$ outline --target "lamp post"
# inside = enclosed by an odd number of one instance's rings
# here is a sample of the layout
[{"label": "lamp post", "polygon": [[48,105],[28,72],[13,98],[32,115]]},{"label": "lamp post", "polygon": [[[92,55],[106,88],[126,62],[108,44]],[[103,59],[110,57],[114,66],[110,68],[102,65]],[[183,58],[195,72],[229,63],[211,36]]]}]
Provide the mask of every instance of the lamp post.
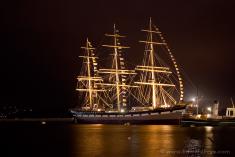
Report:
[{"label": "lamp post", "polygon": [[210,112],[207,114],[207,118],[210,118],[211,117],[212,107],[207,107],[207,110]]},{"label": "lamp post", "polygon": [[194,98],[192,98],[193,104],[194,104],[193,107],[196,107],[196,113],[198,116],[198,97]]},{"label": "lamp post", "polygon": [[197,88],[197,95],[196,99],[197,107],[197,116],[198,114],[198,110],[199,104],[198,91],[198,86]]}]

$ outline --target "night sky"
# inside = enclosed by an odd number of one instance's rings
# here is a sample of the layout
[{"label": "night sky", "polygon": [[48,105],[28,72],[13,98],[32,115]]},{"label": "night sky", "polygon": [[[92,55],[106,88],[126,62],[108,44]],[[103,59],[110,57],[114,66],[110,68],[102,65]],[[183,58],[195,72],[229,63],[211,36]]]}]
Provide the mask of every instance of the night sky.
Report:
[{"label": "night sky", "polygon": [[199,94],[206,101],[212,102],[218,99],[223,105],[227,105],[231,96],[235,99],[235,65],[234,61],[235,53],[235,2],[231,0],[145,0],[114,1],[110,0],[27,0],[21,0],[19,1],[5,1],[0,4],[1,11],[0,36],[1,40],[0,53],[0,74],[1,72],[0,87],[1,92],[0,99],[0,105],[8,105],[27,106],[36,109],[53,111],[66,109],[75,106],[78,102],[77,94],[75,90],[76,84],[76,76],[79,72],[81,63],[78,57],[82,52],[80,48],[84,43],[87,37],[92,41],[95,47],[99,47],[105,33],[112,31],[112,26],[115,22],[121,33],[127,35],[126,44],[132,48],[128,52],[128,60],[132,59],[135,63],[141,60],[142,52],[138,48],[138,40],[143,39],[143,34],[139,31],[146,26],[150,16],[163,33],[178,63],[183,70],[183,76],[186,81],[185,84],[186,101],[196,95],[196,86],[199,90]]}]

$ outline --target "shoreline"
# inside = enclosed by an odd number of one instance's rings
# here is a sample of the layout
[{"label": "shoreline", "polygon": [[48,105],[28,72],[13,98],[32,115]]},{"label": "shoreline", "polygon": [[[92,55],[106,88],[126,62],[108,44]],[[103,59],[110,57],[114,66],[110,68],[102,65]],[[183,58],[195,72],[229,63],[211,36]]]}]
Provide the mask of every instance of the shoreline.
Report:
[{"label": "shoreline", "polygon": [[72,123],[74,122],[74,118],[72,117],[70,118],[10,118],[0,119],[0,123],[40,123],[44,124],[49,123]]}]

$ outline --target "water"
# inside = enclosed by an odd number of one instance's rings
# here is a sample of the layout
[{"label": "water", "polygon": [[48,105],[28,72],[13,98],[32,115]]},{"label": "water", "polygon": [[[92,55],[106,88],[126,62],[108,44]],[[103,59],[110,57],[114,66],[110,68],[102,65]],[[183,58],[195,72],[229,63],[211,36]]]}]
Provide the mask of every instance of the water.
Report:
[{"label": "water", "polygon": [[235,138],[235,127],[186,127],[166,125],[132,125],[128,126],[120,125],[87,125],[65,124],[48,124],[44,125],[38,124],[17,124],[5,125],[0,125],[0,156],[3,157],[29,156],[34,157],[113,157],[139,157],[150,157],[189,156],[193,157],[200,156],[235,156],[235,144],[233,141]]}]

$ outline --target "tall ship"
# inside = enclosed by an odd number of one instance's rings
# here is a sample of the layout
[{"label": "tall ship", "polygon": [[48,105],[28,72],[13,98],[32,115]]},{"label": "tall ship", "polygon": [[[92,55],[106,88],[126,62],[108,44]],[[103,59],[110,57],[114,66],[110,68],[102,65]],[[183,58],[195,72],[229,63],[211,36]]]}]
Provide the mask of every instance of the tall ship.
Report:
[{"label": "tall ship", "polygon": [[[87,39],[85,46],[81,47],[84,51],[83,55],[79,57],[83,60],[81,70],[79,75],[77,78],[77,85],[76,89],[79,93],[80,107],[71,110],[72,113],[77,123],[122,124],[178,124],[185,110],[187,104],[183,100],[184,93],[183,90],[183,82],[179,68],[174,57],[160,31],[152,22],[151,17],[147,28],[140,30],[146,34],[146,39],[138,42],[144,46],[142,56],[143,59],[142,64],[136,65],[131,69],[128,68],[126,57],[127,50],[131,47],[121,44],[121,40],[126,37],[120,34],[115,25],[113,28],[113,33],[104,35],[112,42],[103,44],[102,46],[109,55],[109,59],[101,66],[100,58],[96,55],[97,51],[92,45],[90,41]],[[163,55],[164,57],[159,57]]]}]

